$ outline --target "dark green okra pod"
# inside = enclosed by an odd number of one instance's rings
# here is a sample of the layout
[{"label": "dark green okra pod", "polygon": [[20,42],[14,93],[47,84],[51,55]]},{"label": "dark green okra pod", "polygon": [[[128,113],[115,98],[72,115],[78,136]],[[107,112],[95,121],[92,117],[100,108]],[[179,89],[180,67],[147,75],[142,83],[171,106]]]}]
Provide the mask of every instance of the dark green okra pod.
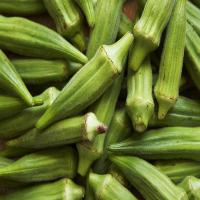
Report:
[{"label": "dark green okra pod", "polygon": [[36,152],[37,153],[28,154],[22,157],[6,167],[0,168],[0,178],[6,178],[4,179],[27,183],[42,182],[54,180],[64,177],[73,178],[76,174],[76,170],[77,162],[76,153],[72,147],[61,147],[63,148],[40,151]]},{"label": "dark green okra pod", "polygon": [[46,58],[55,59],[60,58],[64,59],[69,58],[75,61],[83,63],[87,63],[87,57],[84,55],[77,49],[64,39],[64,38],[54,31],[42,25],[21,17],[6,17],[0,16],[0,48],[11,51],[11,52],[16,53],[20,55],[41,58]]},{"label": "dark green okra pod", "polygon": [[52,105],[39,120],[36,125],[37,128],[41,129],[45,128],[54,122],[59,120],[70,116],[79,113],[91,104],[101,96],[105,91],[112,83],[121,73],[123,69],[123,61],[126,55],[133,40],[133,34],[128,33],[118,41],[112,45],[104,45],[100,47],[95,56],[84,66],[78,71],[66,85],[63,89],[58,97]]},{"label": "dark green okra pod", "polygon": [[153,79],[151,66],[149,58],[146,58],[137,72],[133,72],[133,71],[129,69],[128,76],[128,92],[126,101],[126,105],[128,113],[132,121],[133,126],[136,131],[141,132],[145,131],[147,129],[149,121],[153,114],[154,108],[154,104],[152,90]]},{"label": "dark green okra pod", "polygon": [[154,164],[156,168],[166,175],[175,183],[179,183],[187,176],[191,176],[200,177],[200,162],[188,160],[168,160],[164,161],[158,161]]},{"label": "dark green okra pod", "polygon": [[78,7],[73,0],[43,0],[44,3],[50,15],[53,19],[56,25],[57,29],[58,32],[63,36],[67,38],[76,46],[81,50],[85,50],[85,42],[83,30],[82,21],[80,11]]},{"label": "dark green okra pod", "polygon": [[200,127],[194,127],[191,128],[187,127],[167,127],[165,128],[157,129],[148,131],[144,134],[140,136],[137,135],[127,139],[119,143],[114,144],[109,146],[109,149],[111,152],[129,154],[141,157],[145,159],[155,160],[158,159],[183,159],[200,160]]},{"label": "dark green okra pod", "polygon": [[162,33],[168,22],[173,8],[174,2],[174,0],[147,0],[141,17],[137,22],[134,27],[134,30],[135,42],[132,49],[129,60],[129,68],[135,71],[137,71],[145,58],[149,53],[153,51],[159,46]]},{"label": "dark green okra pod", "polygon": [[187,0],[178,0],[175,5],[167,30],[165,42],[164,47],[162,54],[158,78],[154,89],[156,98],[159,105],[158,112],[158,119],[164,119],[168,111],[173,107],[176,102],[179,95],[179,87],[180,83],[183,64],[184,50],[185,46],[186,30],[186,4]]},{"label": "dark green okra pod", "polygon": [[90,185],[93,190],[95,197],[95,199],[108,200],[113,200],[113,199],[117,200],[121,200],[125,198],[127,200],[136,200],[136,197],[122,185],[111,175],[110,174],[100,175],[94,173],[90,173],[89,176],[89,181]]},{"label": "dark green okra pod", "polygon": [[111,160],[122,172],[129,181],[142,195],[145,199],[150,200],[159,200],[163,199],[168,200],[186,200],[188,199],[186,194],[184,190],[178,187],[174,184],[171,181],[167,176],[163,174],[155,167],[146,161],[136,157],[126,156],[111,156]]},{"label": "dark green okra pod", "polygon": [[80,186],[74,183],[72,180],[68,179],[61,179],[59,180],[51,183],[47,183],[39,184],[35,186],[30,186],[10,193],[6,195],[0,196],[0,200],[28,200],[26,199],[35,200],[81,200],[84,196],[84,189]]}]

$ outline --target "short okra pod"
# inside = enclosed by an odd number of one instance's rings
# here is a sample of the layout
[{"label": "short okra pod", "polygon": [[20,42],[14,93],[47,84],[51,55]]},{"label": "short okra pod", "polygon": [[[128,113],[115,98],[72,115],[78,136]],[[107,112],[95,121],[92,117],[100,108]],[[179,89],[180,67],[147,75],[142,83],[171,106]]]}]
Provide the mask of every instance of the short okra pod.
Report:
[{"label": "short okra pod", "polygon": [[73,76],[63,89],[52,105],[39,120],[36,125],[37,128],[41,129],[45,128],[54,122],[70,116],[79,113],[98,99],[113,82],[122,72],[123,68],[123,61],[128,52],[130,46],[133,40],[133,34],[128,33],[118,41],[112,45],[104,45],[100,47],[95,56]]},{"label": "short okra pod", "polygon": [[0,48],[11,51],[11,52],[16,53],[20,55],[32,57],[52,59],[58,59],[60,58],[65,59],[69,58],[75,61],[82,63],[86,63],[88,58],[84,55],[77,49],[64,39],[64,38],[54,31],[42,25],[21,17],[8,17],[0,16]]},{"label": "short okra pod", "polygon": [[145,199],[152,200],[162,200],[160,199],[170,200],[174,199],[179,200],[186,200],[188,199],[186,194],[184,190],[178,187],[174,184],[171,181],[167,176],[163,174],[155,167],[146,161],[136,157],[126,156],[111,156],[111,161],[116,165],[129,181],[142,195]]},{"label": "short okra pod", "polygon": [[134,30],[133,30],[135,38],[135,43],[130,54],[129,63],[129,68],[135,71],[137,71],[145,58],[149,53],[153,51],[159,46],[162,33],[168,22],[173,8],[174,2],[174,0],[147,0],[141,17],[137,22],[134,27]]},{"label": "short okra pod", "polygon": [[94,173],[90,173],[89,176],[89,183],[91,187],[93,190],[95,197],[95,199],[108,200],[113,200],[111,199],[120,200],[125,198],[127,200],[136,200],[136,197],[122,185],[111,175],[110,174],[100,175]]},{"label": "short okra pod", "polygon": [[179,86],[181,78],[183,63],[184,52],[186,35],[186,6],[187,0],[178,0],[175,5],[167,30],[164,47],[162,54],[158,78],[155,87],[155,94],[157,101],[159,105],[158,112],[158,119],[164,119],[169,110],[173,107],[176,102],[179,95]]},{"label": "short okra pod", "polygon": [[148,57],[147,60],[146,58],[137,72],[133,72],[133,71],[129,69],[128,76],[128,91],[126,102],[127,111],[132,121],[133,126],[136,131],[141,132],[145,131],[147,129],[149,121],[151,118],[153,114],[154,108],[154,103],[152,91],[153,79],[152,71],[150,61]]}]

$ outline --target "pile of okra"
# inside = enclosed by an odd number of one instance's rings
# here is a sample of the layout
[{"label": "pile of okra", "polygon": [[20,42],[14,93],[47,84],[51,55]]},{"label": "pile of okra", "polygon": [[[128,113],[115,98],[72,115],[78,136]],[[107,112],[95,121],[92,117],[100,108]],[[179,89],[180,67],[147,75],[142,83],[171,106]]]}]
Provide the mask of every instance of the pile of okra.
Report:
[{"label": "pile of okra", "polygon": [[[200,0],[128,0],[92,0],[0,0],[0,139],[1,143],[0,158],[0,200],[160,200],[200,200],[200,59]],[[132,14],[127,14],[126,10],[130,10]]]}]

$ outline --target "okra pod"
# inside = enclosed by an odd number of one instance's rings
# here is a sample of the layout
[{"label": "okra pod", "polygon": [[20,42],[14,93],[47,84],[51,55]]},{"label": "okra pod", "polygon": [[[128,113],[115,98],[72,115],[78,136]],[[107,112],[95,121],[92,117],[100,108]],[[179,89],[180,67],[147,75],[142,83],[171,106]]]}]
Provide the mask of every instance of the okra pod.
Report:
[{"label": "okra pod", "polygon": [[120,23],[118,35],[121,37],[122,36],[128,32],[132,32],[133,26],[134,26],[134,22],[133,22],[124,14],[122,14]]},{"label": "okra pod", "polygon": [[25,109],[13,116],[9,118],[0,121],[0,138],[3,139],[8,139],[16,137],[21,135],[30,129],[34,128],[35,124],[38,120],[39,118],[53,102],[57,96],[58,96],[59,92],[56,88],[52,87],[51,87],[46,90],[40,95],[38,96],[43,99],[44,103],[44,104],[41,105],[28,108]]},{"label": "okra pod", "polygon": [[135,71],[137,71],[142,63],[146,56],[153,51],[159,46],[162,33],[168,22],[174,5],[174,0],[147,0],[141,17],[137,22],[134,27],[133,33],[134,33],[135,38],[135,42],[130,54],[129,61],[129,68]]},{"label": "okra pod", "polygon": [[187,176],[191,176],[200,177],[200,162],[188,160],[168,160],[166,161],[158,161],[154,164],[156,168],[169,177],[173,182],[177,184],[181,182]]},{"label": "okra pod", "polygon": [[82,63],[86,63],[88,58],[84,55],[61,36],[54,31],[42,25],[21,17],[8,17],[0,16],[0,48],[7,50],[20,55],[32,57],[52,59],[62,58],[63,59],[69,58],[75,61]]},{"label": "okra pod", "polygon": [[63,177],[72,178],[75,176],[76,172],[76,168],[77,162],[76,153],[73,148],[69,147],[63,147],[63,148],[48,150],[40,151],[35,153],[29,154],[26,155],[17,160],[9,165],[0,169],[0,177],[9,180],[18,181],[24,183],[44,182],[47,181],[55,180]]},{"label": "okra pod", "polygon": [[184,50],[185,46],[186,30],[186,0],[180,0],[176,2],[167,30],[167,32],[164,47],[162,54],[158,78],[154,89],[156,98],[159,105],[158,114],[158,119],[164,119],[168,111],[173,107],[176,102],[179,95],[179,87],[181,76],[183,64]]},{"label": "okra pod", "polygon": [[167,176],[163,174],[157,169],[152,165],[146,161],[136,157],[126,156],[111,156],[111,160],[122,172],[129,181],[142,195],[145,199],[152,200],[162,200],[160,199],[170,200],[174,199],[175,200],[186,200],[188,199],[186,194],[184,190],[178,187],[174,184],[171,181]]},{"label": "okra pod", "polygon": [[136,200],[136,197],[122,185],[111,175],[110,174],[100,175],[94,173],[90,173],[89,176],[89,181],[90,185],[92,188],[95,195],[95,199],[108,200],[114,200],[112,199],[119,200],[123,199],[130,200]]},{"label": "okra pod", "polygon": [[133,40],[133,34],[128,33],[118,41],[112,45],[104,45],[100,47],[95,56],[84,66],[78,71],[66,85],[61,92],[52,105],[44,114],[39,120],[36,125],[37,128],[41,129],[45,128],[54,122],[70,116],[79,113],[98,99],[112,83],[121,73],[123,69],[123,65],[122,64],[125,57]]},{"label": "okra pod", "polygon": [[156,159],[183,159],[200,160],[200,133],[200,127],[194,127],[191,128],[187,127],[167,127],[164,128],[152,130],[147,131],[144,135],[140,136],[134,136],[120,143],[114,144],[109,146],[109,151],[117,153],[123,153],[141,157],[145,159],[155,160]]},{"label": "okra pod", "polygon": [[88,113],[83,116],[74,117],[63,120],[56,123],[46,129],[42,131],[39,130],[35,128],[26,133],[20,137],[9,141],[6,143],[9,147],[10,146],[35,149],[42,149],[50,147],[62,146],[63,145],[76,143],[81,141],[85,141],[90,142],[94,140],[97,134],[102,133],[106,131],[106,128],[104,124],[99,121],[93,113]]},{"label": "okra pod", "polygon": [[80,12],[78,7],[73,0],[43,0],[44,3],[50,15],[53,19],[56,25],[57,30],[60,34],[68,39],[76,46],[81,50],[85,50],[85,42],[81,17]]},{"label": "okra pod", "polygon": [[133,72],[133,71],[129,69],[128,76],[128,92],[126,101],[126,105],[128,113],[132,121],[133,126],[135,130],[139,132],[143,132],[147,129],[149,121],[153,114],[154,108],[154,104],[152,91],[153,79],[151,66],[149,58],[146,58],[137,72]]},{"label": "okra pod", "polygon": [[9,200],[28,200],[26,199],[35,200],[39,200],[37,199],[44,200],[80,200],[83,198],[84,194],[84,189],[80,186],[76,184],[71,180],[69,179],[60,179],[60,180],[50,183],[45,183],[34,186],[30,186],[10,193],[10,194],[3,195],[0,199]]}]

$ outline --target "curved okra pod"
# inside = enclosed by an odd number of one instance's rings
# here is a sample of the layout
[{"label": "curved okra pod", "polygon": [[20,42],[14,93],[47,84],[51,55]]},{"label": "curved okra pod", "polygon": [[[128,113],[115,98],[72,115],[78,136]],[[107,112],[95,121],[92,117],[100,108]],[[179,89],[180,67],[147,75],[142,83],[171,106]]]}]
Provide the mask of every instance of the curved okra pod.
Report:
[{"label": "curved okra pod", "polygon": [[59,180],[54,182],[48,183],[39,184],[35,186],[31,186],[17,190],[8,194],[1,196],[5,200],[28,200],[26,199],[35,200],[41,199],[44,200],[81,200],[84,196],[84,188],[76,184],[70,179],[61,179]]},{"label": "curved okra pod", "polygon": [[0,81],[1,87],[5,89],[6,90],[10,91],[14,94],[16,95],[24,101],[27,105],[32,106],[35,104],[33,98],[28,90],[25,85],[20,76],[12,64],[3,52],[3,51],[0,50]]},{"label": "curved okra pod", "polygon": [[158,112],[158,119],[164,119],[168,111],[173,107],[176,102],[179,95],[179,85],[180,83],[183,64],[184,50],[185,46],[186,30],[186,0],[178,0],[175,5],[168,27],[163,51],[160,64],[159,75],[154,90],[157,101],[159,105]]},{"label": "curved okra pod", "polygon": [[198,127],[191,128],[187,127],[168,127],[164,128],[147,131],[144,135],[132,137],[119,143],[114,144],[109,146],[108,148],[111,152],[118,153],[130,154],[132,155],[141,157],[145,159],[155,160],[156,159],[183,159],[200,160],[200,128]]},{"label": "curved okra pod", "polygon": [[73,0],[43,0],[44,3],[50,15],[53,19],[55,22],[57,29],[58,32],[63,36],[67,38],[76,46],[81,50],[85,50],[85,42],[83,30],[81,15],[79,9]]},{"label": "curved okra pod", "polygon": [[112,199],[119,200],[123,199],[130,200],[136,200],[136,197],[122,185],[111,175],[110,174],[100,175],[94,173],[90,173],[89,176],[89,183],[94,193],[95,197],[95,199],[108,200],[114,200]]},{"label": "curved okra pod", "polygon": [[116,165],[129,181],[142,195],[145,199],[152,200],[162,200],[160,199],[170,200],[174,199],[179,200],[186,200],[188,199],[186,194],[184,190],[178,187],[174,184],[171,181],[167,176],[163,174],[155,167],[146,161],[136,157],[126,156],[111,156],[111,161]]},{"label": "curved okra pod", "polygon": [[135,130],[139,132],[143,132],[147,129],[149,121],[153,115],[154,107],[153,95],[152,92],[153,78],[151,66],[149,58],[146,58],[137,72],[133,72],[133,71],[129,69],[128,76],[128,92],[126,101],[126,105],[128,113],[132,121],[133,126]]},{"label": "curved okra pod", "polygon": [[166,175],[175,183],[179,183],[187,176],[191,176],[200,177],[200,162],[188,160],[169,160],[165,161],[158,161],[154,164],[156,168]]},{"label": "curved okra pod", "polygon": [[77,162],[76,153],[72,147],[61,147],[63,148],[40,151],[36,152],[37,153],[28,154],[24,156],[7,166],[0,169],[0,177],[9,180],[18,181],[23,183],[27,183],[42,182],[55,180],[62,177],[73,178],[76,174],[76,170]]},{"label": "curved okra pod", "polygon": [[129,68],[135,71],[137,71],[145,58],[149,53],[153,51],[159,46],[162,33],[168,22],[173,8],[174,2],[174,0],[147,0],[141,17],[137,22],[134,27],[134,30],[133,30],[135,38],[135,42],[131,52],[130,54],[129,63]]},{"label": "curved okra pod", "polygon": [[0,16],[0,48],[11,51],[11,52],[16,53],[20,55],[41,58],[46,58],[55,59],[60,58],[64,59],[69,58],[75,61],[82,63],[86,63],[88,58],[84,55],[77,49],[64,39],[64,38],[54,31],[42,25],[21,17],[6,17]]},{"label": "curved okra pod", "polygon": [[63,146],[63,145],[76,143],[81,141],[85,141],[90,142],[94,140],[97,134],[98,134],[102,133],[106,131],[106,129],[105,125],[98,121],[97,117],[92,113],[88,113],[83,116],[80,116],[66,119],[58,122],[54,124],[46,129],[42,131],[39,130],[35,128],[24,134],[20,137],[9,141],[5,144],[8,146],[14,147],[18,147],[34,149],[42,149],[50,147]]},{"label": "curved okra pod", "polygon": [[40,95],[37,97],[41,97],[43,100],[44,102],[45,103],[39,106],[36,106],[28,108],[25,109],[15,115],[11,117],[0,121],[0,138],[3,139],[8,139],[13,138],[17,136],[21,135],[30,129],[34,128],[35,124],[38,120],[39,118],[53,102],[57,96],[58,96],[59,92],[56,88],[52,87],[51,87],[46,90]]},{"label": "curved okra pod", "polygon": [[36,125],[37,128],[42,129],[57,121],[75,114],[79,113],[98,99],[112,83],[122,72],[123,68],[123,62],[131,44],[133,40],[133,34],[128,33],[118,41],[112,45],[104,45],[100,47],[95,56],[73,76],[63,89],[52,105],[39,120]]}]

